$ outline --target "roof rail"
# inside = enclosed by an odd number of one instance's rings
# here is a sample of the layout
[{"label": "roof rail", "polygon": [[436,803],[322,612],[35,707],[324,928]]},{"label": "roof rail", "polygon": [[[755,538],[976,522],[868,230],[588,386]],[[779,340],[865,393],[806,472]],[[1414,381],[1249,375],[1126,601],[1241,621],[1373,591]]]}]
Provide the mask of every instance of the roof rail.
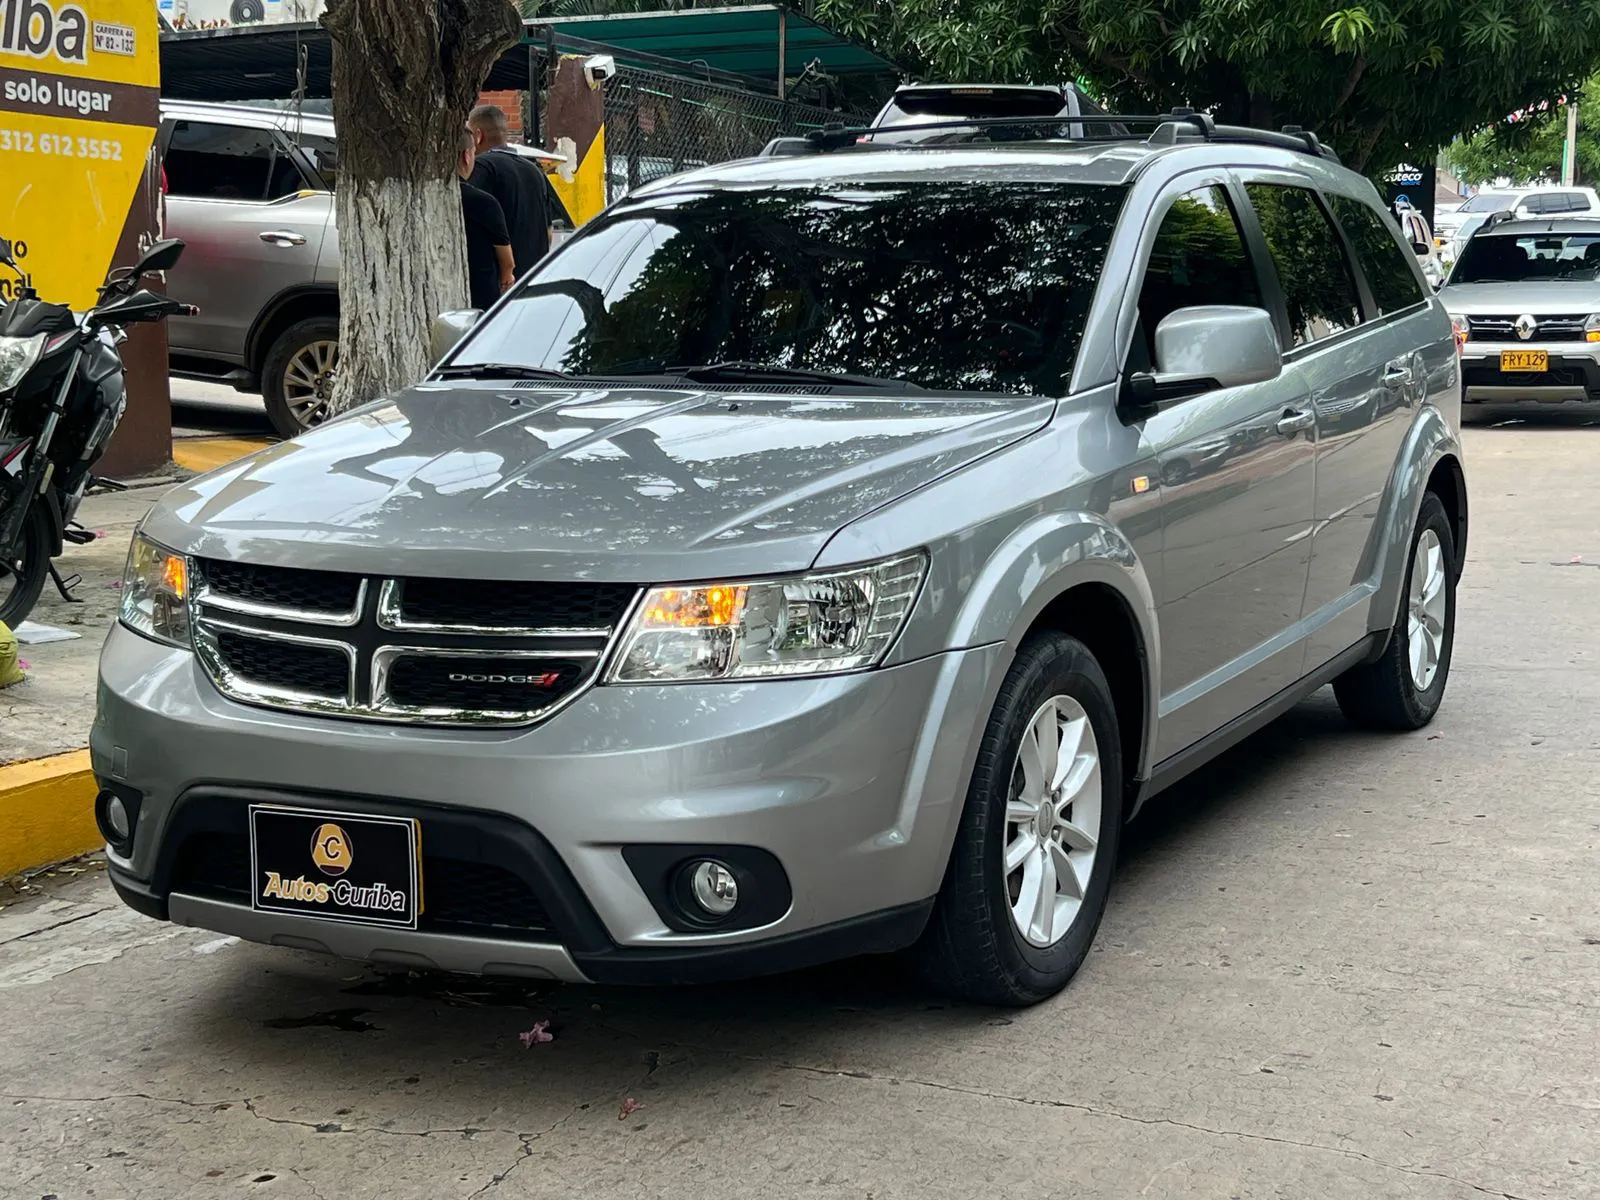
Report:
[{"label": "roof rail", "polygon": [[[828,125],[803,135],[808,151],[798,148],[799,138],[774,139],[762,153],[769,156],[827,152],[852,147],[873,145],[876,137],[946,131],[976,133],[1000,128],[1049,130],[1027,140],[1060,139],[1062,130],[1088,126],[1107,127],[1154,126],[1147,138],[1126,132],[1067,136],[1066,141],[1141,141],[1151,145],[1172,145],[1187,141],[1234,142],[1268,145],[1314,155],[1338,163],[1339,156],[1310,132],[1292,124],[1277,132],[1242,126],[1218,125],[1210,115],[1190,109],[1177,108],[1164,114],[1140,114],[1068,115],[956,119],[885,127]],[[905,143],[885,140],[879,147]]]}]

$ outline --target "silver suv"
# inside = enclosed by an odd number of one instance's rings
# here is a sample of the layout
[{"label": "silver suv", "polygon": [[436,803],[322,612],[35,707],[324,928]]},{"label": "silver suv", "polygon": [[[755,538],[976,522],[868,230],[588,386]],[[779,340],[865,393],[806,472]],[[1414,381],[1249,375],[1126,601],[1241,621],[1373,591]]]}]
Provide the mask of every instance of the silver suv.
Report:
[{"label": "silver suv", "polygon": [[200,315],[168,332],[173,373],[229,382],[243,390],[261,392],[276,431],[289,438],[325,417],[337,358],[339,253],[333,199],[338,165],[332,117],[274,109],[163,101],[161,140],[167,184],[167,230],[186,243],[184,258],[168,279],[172,292],[192,299]]},{"label": "silver suv", "polygon": [[1504,213],[1472,236],[1439,296],[1453,320],[1462,349],[1466,403],[1473,404],[1513,402],[1555,403],[1600,400],[1600,219],[1517,220]]},{"label": "silver suv", "polygon": [[1083,960],[1105,909],[1123,824],[1154,794],[1327,683],[1358,725],[1413,731],[1434,717],[1448,679],[1468,507],[1458,438],[1459,372],[1450,324],[1371,185],[1305,138],[1222,129],[1183,115],[1144,140],[873,148],[854,129],[819,134],[812,154],[722,165],[651,184],[602,214],[504,297],[420,385],[176,490],[144,520],[103,662],[92,753],[114,885],[142,913],[263,942],[413,966],[609,982],[686,981],[772,971],[839,956],[911,949],[931,982],[977,1001],[1032,1003],[1062,988]]}]

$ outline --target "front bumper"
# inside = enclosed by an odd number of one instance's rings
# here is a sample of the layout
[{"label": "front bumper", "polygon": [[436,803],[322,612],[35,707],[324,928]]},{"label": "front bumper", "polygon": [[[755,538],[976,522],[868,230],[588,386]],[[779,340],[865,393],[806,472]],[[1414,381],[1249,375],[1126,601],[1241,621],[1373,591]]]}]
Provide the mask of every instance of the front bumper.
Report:
[{"label": "front bumper", "polygon": [[[1465,403],[1500,403],[1513,402],[1564,403],[1600,400],[1600,344],[1569,342],[1535,343],[1490,343],[1468,342],[1463,348],[1461,361]],[[1501,372],[1500,366],[1501,351],[1546,350],[1549,370],[1545,372]]]},{"label": "front bumper", "polygon": [[[95,770],[104,785],[138,793],[138,820],[128,856],[110,855],[112,881],[129,905],[151,915],[264,942],[419,967],[607,982],[677,982],[751,974],[907,945],[917,937],[939,887],[977,743],[1005,657],[1001,645],[948,653],[889,669],[824,679],[649,687],[596,687],[544,724],[521,730],[463,731],[367,724],[254,709],[220,696],[188,653],[159,646],[118,626],[105,644],[92,748]],[[243,813],[257,800],[339,811],[413,814],[422,824],[425,911],[440,913],[433,928],[398,930],[256,911],[224,863],[247,846]],[[678,928],[626,856],[634,847],[747,847],[775,858],[792,894],[785,910],[758,926],[721,931]],[[467,911],[489,884],[469,876],[454,903],[428,882],[430,852],[449,859],[437,880],[461,879],[463,862],[496,881],[491,898],[500,911],[522,904],[544,916],[487,930]]]}]

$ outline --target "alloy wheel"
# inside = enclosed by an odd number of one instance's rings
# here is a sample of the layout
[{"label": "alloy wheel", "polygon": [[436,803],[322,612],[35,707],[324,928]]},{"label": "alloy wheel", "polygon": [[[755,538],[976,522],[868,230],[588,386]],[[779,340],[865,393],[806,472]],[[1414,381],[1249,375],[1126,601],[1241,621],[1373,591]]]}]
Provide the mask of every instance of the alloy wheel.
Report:
[{"label": "alloy wheel", "polygon": [[1025,939],[1036,947],[1050,947],[1067,934],[1078,914],[1092,873],[1101,833],[1102,787],[1099,749],[1086,709],[1069,695],[1057,695],[1041,705],[1025,727],[1012,772],[1011,795],[1006,807],[1006,835],[1003,841],[1003,868],[1013,923]]},{"label": "alloy wheel", "polygon": [[1424,692],[1430,687],[1438,670],[1444,642],[1447,607],[1445,555],[1438,535],[1433,529],[1424,529],[1417,541],[1412,567],[1408,603],[1408,639],[1409,665],[1412,682],[1418,692]]},{"label": "alloy wheel", "polygon": [[284,371],[283,388],[285,402],[295,422],[302,428],[310,428],[327,419],[332,398],[339,343],[329,340],[317,340],[306,344],[290,357]]}]

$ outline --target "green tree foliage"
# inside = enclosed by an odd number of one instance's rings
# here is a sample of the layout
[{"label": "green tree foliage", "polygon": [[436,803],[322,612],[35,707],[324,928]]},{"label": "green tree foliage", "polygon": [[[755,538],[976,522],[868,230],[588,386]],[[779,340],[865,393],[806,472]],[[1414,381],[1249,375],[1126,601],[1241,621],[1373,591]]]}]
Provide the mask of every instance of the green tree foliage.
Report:
[{"label": "green tree foliage", "polygon": [[1050,82],[1085,76],[1123,111],[1163,110],[1177,103],[1210,110],[1227,121],[1273,127],[1292,121],[1317,130],[1359,169],[1378,169],[1409,158],[1423,158],[1461,132],[1496,120],[1530,102],[1574,89],[1600,58],[1600,7],[1591,0],[1371,0],[1341,7],[1342,0],[817,0],[817,16],[929,77],[949,80]]},{"label": "green tree foliage", "polygon": [[[1467,183],[1477,184],[1505,177],[1517,185],[1550,176],[1559,179],[1566,133],[1566,108],[1552,104],[1549,111],[1512,122],[1502,122],[1480,130],[1450,146],[1446,156],[1452,172]],[[1579,128],[1577,142],[1578,179],[1585,183],[1600,179],[1600,76],[1589,79],[1579,103]]]}]

